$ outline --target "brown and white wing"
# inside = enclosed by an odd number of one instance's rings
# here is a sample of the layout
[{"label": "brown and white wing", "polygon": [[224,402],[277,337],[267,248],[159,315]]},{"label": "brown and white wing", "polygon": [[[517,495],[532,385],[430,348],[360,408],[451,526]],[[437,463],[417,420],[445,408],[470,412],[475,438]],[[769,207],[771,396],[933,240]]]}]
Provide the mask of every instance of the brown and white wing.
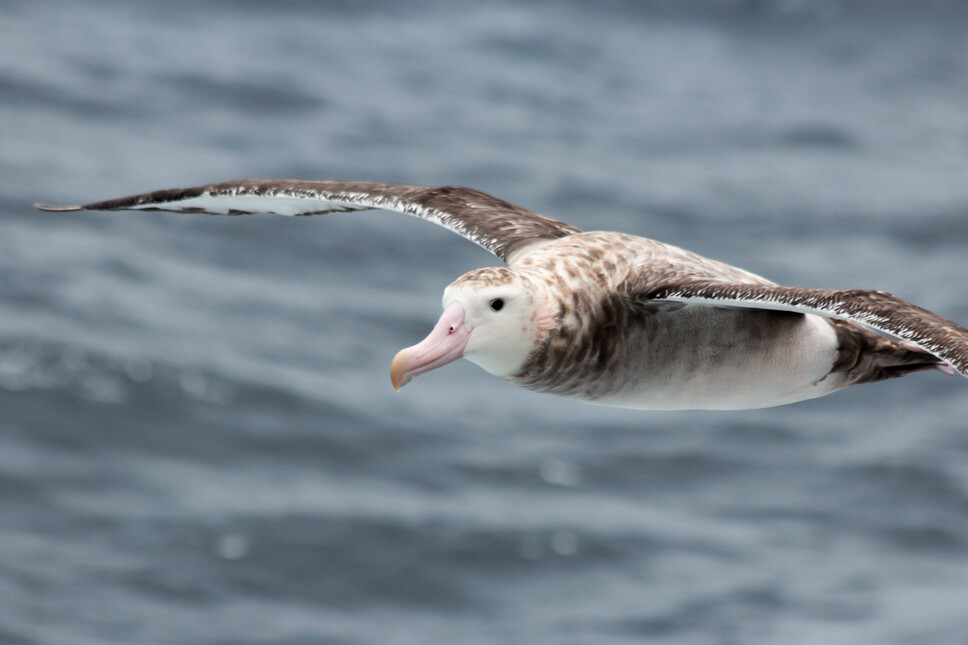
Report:
[{"label": "brown and white wing", "polygon": [[831,290],[693,280],[684,279],[650,289],[636,299],[643,301],[664,301],[703,305],[793,311],[852,321],[913,343],[948,363],[964,376],[968,376],[968,330],[940,316],[885,292],[865,290]]},{"label": "brown and white wing", "polygon": [[301,216],[373,209],[396,211],[434,222],[476,243],[506,261],[512,253],[538,241],[555,239],[580,232],[578,228],[537,214],[476,190],[460,187],[427,187],[361,182],[292,180],[235,180],[194,187],[163,190],[77,206],[54,206],[38,203],[35,207],[47,211],[109,210],[137,210],[200,213],[216,215],[243,215],[261,213]]}]

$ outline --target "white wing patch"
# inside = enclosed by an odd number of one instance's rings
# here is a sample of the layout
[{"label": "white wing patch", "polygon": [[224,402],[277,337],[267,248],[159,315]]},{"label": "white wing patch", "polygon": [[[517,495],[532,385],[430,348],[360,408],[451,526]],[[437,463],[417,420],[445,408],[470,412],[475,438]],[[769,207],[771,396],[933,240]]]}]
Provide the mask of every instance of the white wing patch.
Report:
[{"label": "white wing patch", "polygon": [[276,195],[240,194],[219,194],[204,193],[194,197],[162,203],[147,203],[129,206],[130,210],[151,210],[160,208],[176,211],[200,211],[213,214],[246,213],[269,213],[290,216],[296,216],[339,211],[366,210],[370,206],[333,201],[317,197]]}]

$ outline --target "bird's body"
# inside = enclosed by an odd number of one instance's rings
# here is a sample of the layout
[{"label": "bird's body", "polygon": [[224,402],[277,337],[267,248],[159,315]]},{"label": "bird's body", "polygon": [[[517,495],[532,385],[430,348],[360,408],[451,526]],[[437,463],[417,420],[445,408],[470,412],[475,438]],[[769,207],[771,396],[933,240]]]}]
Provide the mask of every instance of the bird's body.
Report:
[{"label": "bird's body", "polygon": [[[399,352],[390,373],[397,389],[413,377],[462,357],[521,387],[605,405],[649,409],[731,409],[768,407],[821,396],[855,383],[870,382],[931,368],[968,372],[968,330],[880,291],[832,291],[780,287],[759,276],[658,241],[620,233],[582,231],[470,189],[415,187],[365,183],[241,180],[192,188],[163,191],[76,207],[39,207],[46,210],[164,210],[229,214],[264,212],[301,215],[373,208],[396,210],[436,222],[482,245],[506,261],[508,266],[469,271],[444,292],[444,313],[431,335],[417,346]],[[897,341],[869,330],[868,326],[902,338]]]},{"label": "bird's body", "polygon": [[[817,315],[724,306],[695,306],[644,299],[640,267],[653,267],[652,280],[674,281],[685,277],[735,281],[756,285],[772,284],[759,276],[651,239],[610,232],[586,232],[560,238],[514,258],[509,269],[526,281],[537,298],[537,317],[547,319],[534,351],[516,371],[501,376],[524,388],[612,406],[649,409],[732,409],[766,407],[820,396],[859,381],[879,380],[891,376],[872,361],[858,362],[841,360],[841,347],[848,351],[859,341],[883,338],[857,325],[846,325]],[[885,347],[895,349],[897,362],[931,363],[935,360],[884,338]],[[471,279],[478,282],[496,281],[471,271]],[[844,369],[833,370],[838,361]]]}]

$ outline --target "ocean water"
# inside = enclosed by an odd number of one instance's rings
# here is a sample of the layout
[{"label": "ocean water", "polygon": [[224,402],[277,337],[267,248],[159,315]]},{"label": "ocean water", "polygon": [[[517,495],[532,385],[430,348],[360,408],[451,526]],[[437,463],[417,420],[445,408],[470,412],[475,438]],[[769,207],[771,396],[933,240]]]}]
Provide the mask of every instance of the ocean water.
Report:
[{"label": "ocean water", "polygon": [[968,642],[968,385],[936,372],[846,390],[819,400],[759,411],[648,413],[594,407],[517,390],[464,361],[422,377],[397,394],[389,387],[388,363],[398,349],[421,339],[438,318],[442,288],[465,271],[497,260],[444,229],[388,212],[298,219],[122,213],[42,214],[32,202],[74,203],[238,177],[344,179],[471,186],[586,229],[618,230],[662,239],[794,285],[888,290],[957,321],[968,322],[968,16],[962,2],[807,0],[636,2],[35,2],[0,2],[0,642],[12,644],[671,644],[943,644]]}]

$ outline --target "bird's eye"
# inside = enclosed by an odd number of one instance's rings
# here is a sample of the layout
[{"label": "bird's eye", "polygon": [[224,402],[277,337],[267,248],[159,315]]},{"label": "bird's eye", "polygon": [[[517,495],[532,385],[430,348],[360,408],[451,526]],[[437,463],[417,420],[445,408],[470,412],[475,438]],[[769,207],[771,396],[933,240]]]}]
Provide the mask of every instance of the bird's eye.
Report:
[{"label": "bird's eye", "polygon": [[502,298],[497,298],[490,301],[490,308],[494,311],[500,311],[503,307],[505,303]]}]

